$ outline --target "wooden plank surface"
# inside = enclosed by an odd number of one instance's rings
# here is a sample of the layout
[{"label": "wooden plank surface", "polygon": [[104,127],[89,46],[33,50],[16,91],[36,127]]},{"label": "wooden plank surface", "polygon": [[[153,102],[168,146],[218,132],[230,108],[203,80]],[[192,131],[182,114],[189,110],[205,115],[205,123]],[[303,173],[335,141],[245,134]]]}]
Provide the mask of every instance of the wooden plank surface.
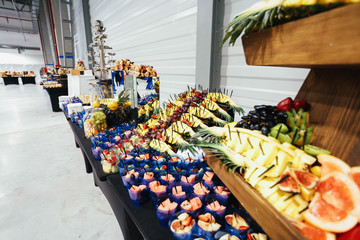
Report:
[{"label": "wooden plank surface", "polygon": [[288,222],[283,215],[279,212],[265,199],[258,192],[245,182],[241,176],[238,173],[234,174],[227,172],[225,166],[220,166],[220,161],[207,150],[205,150],[207,163],[211,168],[224,183],[243,206],[268,235],[271,239],[278,240],[288,239],[295,240],[305,240],[305,238]]},{"label": "wooden plank surface", "polygon": [[252,65],[275,66],[304,67],[312,67],[342,65],[355,65],[360,66],[360,3],[356,3],[341,7],[306,18],[284,24],[242,37],[242,40],[247,64]]},{"label": "wooden plank surface", "polygon": [[312,69],[295,99],[307,99],[311,105],[310,118],[310,124],[315,127],[314,132],[315,138],[313,145],[328,149],[334,155],[344,160],[352,166],[360,165],[360,73],[360,69]]}]

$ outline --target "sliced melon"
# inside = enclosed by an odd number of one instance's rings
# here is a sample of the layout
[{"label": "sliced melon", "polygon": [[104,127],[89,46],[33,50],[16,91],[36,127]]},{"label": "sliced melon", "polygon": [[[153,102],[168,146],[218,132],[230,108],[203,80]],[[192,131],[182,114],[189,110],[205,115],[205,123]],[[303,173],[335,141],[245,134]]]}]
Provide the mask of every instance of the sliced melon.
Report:
[{"label": "sliced melon", "polygon": [[346,213],[346,211],[337,208],[331,205],[324,201],[319,193],[316,193],[312,201],[309,206],[309,209],[305,211],[303,215],[305,220],[305,221],[318,228],[322,230],[331,232],[340,233],[348,231],[356,225],[359,220],[355,217]]},{"label": "sliced melon", "polygon": [[322,177],[316,191],[320,193],[324,201],[325,201],[333,206],[345,211],[349,214],[355,216],[360,220],[360,192],[358,187],[352,179],[346,175],[340,172],[332,172]]},{"label": "sliced melon", "polygon": [[347,175],[349,175],[351,171],[350,166],[340,159],[335,157],[331,155],[325,154],[321,154],[317,156],[318,160],[321,164],[321,175],[323,176],[329,173],[334,171],[338,171],[343,173]]},{"label": "sliced melon", "polygon": [[295,219],[289,219],[288,217],[289,220],[294,226],[297,229],[303,234],[306,239],[311,240],[334,240],[336,239],[336,235],[319,229],[309,224],[302,222],[299,221]]}]

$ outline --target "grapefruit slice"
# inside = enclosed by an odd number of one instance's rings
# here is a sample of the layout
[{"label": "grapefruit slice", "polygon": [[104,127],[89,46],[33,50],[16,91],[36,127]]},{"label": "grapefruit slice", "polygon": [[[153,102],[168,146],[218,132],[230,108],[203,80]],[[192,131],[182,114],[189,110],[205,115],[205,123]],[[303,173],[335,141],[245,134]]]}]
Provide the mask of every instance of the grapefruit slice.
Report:
[{"label": "grapefruit slice", "polygon": [[351,169],[351,173],[354,181],[360,189],[360,166],[356,166],[358,167],[352,167]]},{"label": "grapefruit slice", "polygon": [[316,191],[321,194],[322,199],[333,206],[345,211],[349,214],[355,216],[360,220],[360,192],[358,187],[352,179],[346,175],[340,172],[333,172],[322,177]]},{"label": "grapefruit slice", "polygon": [[306,239],[311,240],[334,240],[336,239],[336,235],[332,233],[327,232],[319,229],[309,224],[295,220],[297,219],[288,218],[290,222],[294,225],[295,228],[303,234]]},{"label": "grapefruit slice", "polygon": [[342,172],[347,175],[349,175],[351,170],[350,171],[350,166],[340,159],[335,157],[331,155],[325,154],[321,154],[317,156],[318,161],[321,163],[321,175],[323,176],[331,172],[337,171]]},{"label": "grapefruit slice", "polygon": [[322,230],[331,232],[340,233],[348,231],[356,225],[359,220],[355,217],[347,214],[346,211],[337,208],[331,205],[324,201],[319,193],[316,193],[312,201],[309,206],[309,209],[305,211],[303,215],[305,220],[305,221],[318,228]]},{"label": "grapefruit slice", "polygon": [[315,188],[319,180],[320,179],[313,174],[309,172],[300,170],[292,169],[291,170],[291,174],[296,181],[297,183],[306,188],[311,189]]}]

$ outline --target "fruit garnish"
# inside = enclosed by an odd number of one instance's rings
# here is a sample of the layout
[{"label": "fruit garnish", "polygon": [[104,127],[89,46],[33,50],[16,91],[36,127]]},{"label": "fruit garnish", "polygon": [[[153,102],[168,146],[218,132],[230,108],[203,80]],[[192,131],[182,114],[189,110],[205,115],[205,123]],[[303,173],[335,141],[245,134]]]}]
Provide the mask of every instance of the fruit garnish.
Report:
[{"label": "fruit garnish", "polygon": [[161,168],[161,169],[166,170],[167,168],[166,164],[165,166],[164,164]]},{"label": "fruit garnish", "polygon": [[191,224],[191,220],[192,220],[191,216],[188,217],[184,220],[182,221],[182,225],[187,226],[189,226]]},{"label": "fruit garnish", "polygon": [[289,97],[283,100],[278,103],[277,108],[280,111],[285,111],[283,112],[291,111],[291,110],[293,107],[293,102],[292,98]]},{"label": "fruit garnish", "polygon": [[306,100],[295,100],[293,103],[293,108],[297,111],[299,111],[301,108],[306,109],[308,106],[308,104]]},{"label": "fruit garnish", "polygon": [[198,219],[205,222],[209,222],[210,219],[206,216],[202,215],[199,215]]}]

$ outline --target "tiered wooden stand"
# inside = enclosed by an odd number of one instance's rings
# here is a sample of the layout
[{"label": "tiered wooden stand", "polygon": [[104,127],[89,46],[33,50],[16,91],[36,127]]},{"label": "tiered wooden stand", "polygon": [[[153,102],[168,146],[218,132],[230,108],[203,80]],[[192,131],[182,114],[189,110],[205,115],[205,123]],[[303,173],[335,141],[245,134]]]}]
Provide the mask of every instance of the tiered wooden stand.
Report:
[{"label": "tiered wooden stand", "polygon": [[[306,99],[312,106],[310,116],[311,125],[315,127],[315,138],[313,145],[325,148],[331,151],[333,155],[342,159],[352,166],[360,165],[360,45],[360,4],[352,4],[310,17],[281,25],[258,33],[254,33],[242,38],[246,60],[248,65],[312,68],[295,99]],[[305,239],[288,221],[284,216],[280,213],[238,175],[227,173],[225,168],[219,166],[219,160],[209,154],[207,160],[210,166],[229,188],[235,196],[264,230],[273,239]]]}]

